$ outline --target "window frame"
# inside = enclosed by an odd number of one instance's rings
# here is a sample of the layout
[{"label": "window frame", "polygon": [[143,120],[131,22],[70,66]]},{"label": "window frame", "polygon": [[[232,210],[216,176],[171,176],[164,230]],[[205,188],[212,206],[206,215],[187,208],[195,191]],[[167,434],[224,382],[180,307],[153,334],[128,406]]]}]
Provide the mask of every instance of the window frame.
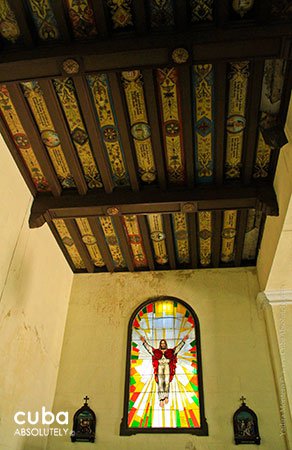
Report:
[{"label": "window frame", "polygon": [[[124,401],[123,416],[120,427],[120,436],[128,436],[143,433],[153,434],[158,433],[168,433],[172,434],[179,433],[183,433],[201,436],[208,436],[208,424],[205,415],[203,388],[202,360],[201,353],[200,326],[197,316],[192,307],[181,299],[170,296],[164,295],[149,298],[135,309],[130,318],[128,326],[127,341],[126,364],[124,395]],[[197,357],[197,362],[198,366],[197,370],[198,380],[198,388],[200,403],[200,422],[201,426],[196,428],[186,427],[177,428],[163,427],[144,428],[128,427],[128,409],[130,394],[129,388],[130,384],[131,352],[133,322],[139,311],[149,304],[162,301],[171,301],[179,303],[189,311],[194,320],[196,337]]]}]

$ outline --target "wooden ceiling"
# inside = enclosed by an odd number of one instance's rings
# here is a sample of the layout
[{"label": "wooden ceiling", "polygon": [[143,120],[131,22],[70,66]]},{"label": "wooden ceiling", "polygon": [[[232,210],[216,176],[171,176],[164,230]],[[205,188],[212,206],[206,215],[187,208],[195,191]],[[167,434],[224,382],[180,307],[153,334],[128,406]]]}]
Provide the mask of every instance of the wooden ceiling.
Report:
[{"label": "wooden ceiling", "polygon": [[159,270],[193,268],[227,267],[255,264],[266,216],[279,214],[273,181],[280,148],[287,141],[283,130],[292,86],[291,1],[167,0],[63,0],[3,0],[0,4],[0,127],[5,140],[34,198],[30,219],[31,228],[48,224],[73,271],[81,272]]}]

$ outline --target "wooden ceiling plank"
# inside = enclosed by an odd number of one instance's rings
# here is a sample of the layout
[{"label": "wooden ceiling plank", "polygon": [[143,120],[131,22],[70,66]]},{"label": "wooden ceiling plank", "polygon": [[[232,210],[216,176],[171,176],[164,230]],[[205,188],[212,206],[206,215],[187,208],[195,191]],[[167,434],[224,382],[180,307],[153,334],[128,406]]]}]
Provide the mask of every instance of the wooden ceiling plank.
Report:
[{"label": "wooden ceiling plank", "polygon": [[9,3],[13,12],[14,12],[16,20],[20,29],[21,37],[27,47],[34,47],[34,45],[32,33],[29,27],[27,17],[27,13],[22,0],[10,0]]},{"label": "wooden ceiling plank", "polygon": [[151,136],[153,152],[156,166],[159,185],[161,189],[166,189],[167,187],[165,168],[163,153],[163,144],[159,126],[160,122],[158,111],[157,99],[155,86],[153,78],[153,73],[152,69],[145,69],[142,74],[143,74],[145,97],[146,105],[147,109],[147,113],[151,130]]},{"label": "wooden ceiling plank", "polygon": [[138,173],[132,149],[132,140],[126,118],[127,116],[126,108],[122,98],[119,82],[117,77],[118,75],[114,73],[109,73],[108,76],[112,92],[112,96],[115,110],[122,144],[124,152],[129,175],[131,186],[134,191],[139,191],[139,182],[137,174]]},{"label": "wooden ceiling plank", "polygon": [[[278,216],[278,206],[275,192],[271,183],[263,182],[246,187],[222,186],[215,189],[211,186],[190,190],[165,192],[158,189],[149,189],[138,192],[118,190],[110,194],[95,192],[80,197],[71,193],[65,193],[60,197],[55,198],[50,195],[40,195],[34,200],[30,216],[35,220],[49,211],[54,218],[68,218],[107,215],[107,210],[114,205],[118,209],[120,214],[149,214],[153,213],[168,214],[183,211],[185,207],[191,207],[196,211],[209,211],[231,209],[243,209],[256,208],[265,212],[269,215]],[[34,220],[30,226],[34,228]],[[35,223],[35,227],[40,226]]]},{"label": "wooden ceiling plank", "polygon": [[192,109],[191,74],[189,65],[183,65],[178,67],[179,75],[179,79],[181,98],[182,117],[183,137],[185,156],[185,161],[188,187],[191,188],[194,186],[194,155],[193,132],[193,118]]},{"label": "wooden ceiling plank", "polygon": [[95,19],[97,27],[98,35],[103,38],[105,38],[109,36],[109,31],[107,23],[105,10],[104,8],[104,4],[103,0],[95,0],[92,2],[92,6],[94,13]]},{"label": "wooden ceiling plank", "polygon": [[21,123],[29,139],[30,143],[44,175],[48,181],[51,191],[55,196],[59,196],[63,192],[52,163],[41,139],[38,130],[32,117],[32,115],[21,90],[20,86],[16,84],[11,84],[8,88],[11,99],[14,106],[15,107]]},{"label": "wooden ceiling plank", "polygon": [[230,1],[228,0],[220,0],[220,2],[214,2],[215,6],[215,17],[216,21],[219,26],[224,26],[229,20],[229,15]]},{"label": "wooden ceiling plank", "polygon": [[235,266],[238,267],[241,265],[242,260],[242,256],[244,244],[246,227],[248,214],[248,210],[242,210],[238,211],[239,218],[238,219],[237,232],[235,240]]},{"label": "wooden ceiling plank", "polygon": [[153,255],[151,242],[150,239],[148,227],[146,221],[146,216],[140,214],[137,218],[143,241],[145,251],[147,259],[148,265],[150,271],[154,271],[155,269],[155,264]]},{"label": "wooden ceiling plank", "polygon": [[191,267],[194,269],[198,267],[198,259],[197,230],[196,217],[195,213],[188,213],[187,216],[188,229],[189,237],[189,245],[190,251]]},{"label": "wooden ceiling plank", "polygon": [[65,246],[62,241],[62,240],[53,223],[54,222],[48,221],[48,225],[60,248],[63,254],[69,265],[74,273],[76,272],[76,269],[67,251]]},{"label": "wooden ceiling plank", "polygon": [[225,141],[226,119],[226,98],[227,94],[226,81],[226,63],[217,63],[214,68],[215,72],[215,99],[216,103],[215,112],[215,153],[216,175],[216,184],[220,186],[223,182],[224,156],[225,154]]},{"label": "wooden ceiling plank", "polygon": [[175,20],[177,29],[182,31],[187,29],[189,26],[188,14],[187,7],[187,2],[175,2],[175,10],[174,12],[175,16]]},{"label": "wooden ceiling plank", "polygon": [[176,270],[176,259],[174,243],[174,238],[173,234],[171,220],[171,216],[168,214],[166,214],[162,216],[165,235],[166,237],[166,244],[169,263],[170,268],[174,270],[175,268]]},{"label": "wooden ceiling plank", "polygon": [[221,256],[221,251],[222,229],[222,224],[223,220],[221,211],[213,211],[213,223],[212,230],[213,228],[212,239],[212,263],[214,268],[218,268],[220,264]]},{"label": "wooden ceiling plank", "polygon": [[259,112],[262,90],[262,84],[264,69],[264,61],[259,61],[252,63],[248,86],[247,99],[247,112],[246,116],[247,122],[247,127],[245,128],[244,153],[242,158],[243,164],[243,183],[248,184],[251,182],[257,145],[259,118]]},{"label": "wooden ceiling plank", "polygon": [[87,218],[94,236],[96,238],[97,244],[108,271],[112,273],[115,269],[113,261],[103,233],[97,217],[89,217]]},{"label": "wooden ceiling plank", "polygon": [[51,5],[58,25],[58,29],[62,37],[62,41],[67,43],[71,41],[70,30],[69,32],[68,24],[65,13],[63,1],[59,1],[55,2],[52,2]]},{"label": "wooden ceiling plank", "polygon": [[114,225],[115,230],[117,234],[121,250],[127,266],[129,271],[133,272],[135,269],[133,261],[132,253],[129,247],[129,245],[124,229],[122,222],[122,220],[120,216],[112,216],[112,220]]},{"label": "wooden ceiling plank", "polygon": [[134,16],[135,20],[134,21],[135,29],[137,34],[145,34],[147,31],[147,14],[144,0],[135,0],[133,3],[133,8]]},{"label": "wooden ceiling plank", "polygon": [[60,139],[62,149],[70,171],[74,179],[79,194],[84,195],[88,189],[80,162],[78,158],[77,153],[71,139],[62,110],[50,80],[39,79],[38,82],[43,93],[49,113],[55,129]]},{"label": "wooden ceiling plank", "polygon": [[14,141],[11,136],[1,116],[0,117],[0,133],[3,137],[6,144],[18,168],[32,195],[35,197],[37,193],[37,190],[33,182],[28,169],[27,168],[24,161],[16,147]]},{"label": "wooden ceiling plank", "polygon": [[78,229],[76,222],[72,219],[65,219],[64,221],[69,232],[80,255],[80,256],[84,263],[86,268],[89,273],[93,273],[95,267],[85,245],[82,240],[82,238]]},{"label": "wooden ceiling plank", "polygon": [[97,126],[97,121],[95,117],[95,113],[93,107],[86,81],[84,77],[74,77],[74,83],[76,88],[80,106],[82,111],[85,124],[88,132],[91,145],[92,151],[97,163],[105,190],[105,192],[109,193],[113,191],[114,185],[106,155],[103,147],[102,140],[100,133]]}]

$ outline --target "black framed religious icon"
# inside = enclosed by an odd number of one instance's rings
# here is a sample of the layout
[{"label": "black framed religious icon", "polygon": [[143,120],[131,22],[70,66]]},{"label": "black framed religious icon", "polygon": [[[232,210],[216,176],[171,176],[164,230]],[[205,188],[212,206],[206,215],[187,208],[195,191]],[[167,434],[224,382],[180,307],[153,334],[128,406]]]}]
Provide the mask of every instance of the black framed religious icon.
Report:
[{"label": "black framed religious icon", "polygon": [[81,442],[89,442],[93,443],[95,440],[96,418],[94,411],[88,406],[88,402],[89,398],[87,395],[84,399],[84,405],[79,409],[78,409],[74,415],[73,422],[73,430],[71,436],[71,441],[74,442],[78,441]]},{"label": "black framed religious icon", "polygon": [[241,444],[253,444],[260,445],[261,438],[259,437],[258,422],[255,412],[248,407],[245,402],[246,399],[242,396],[240,400],[242,403],[239,409],[235,412],[233,416],[234,438],[236,445]]}]

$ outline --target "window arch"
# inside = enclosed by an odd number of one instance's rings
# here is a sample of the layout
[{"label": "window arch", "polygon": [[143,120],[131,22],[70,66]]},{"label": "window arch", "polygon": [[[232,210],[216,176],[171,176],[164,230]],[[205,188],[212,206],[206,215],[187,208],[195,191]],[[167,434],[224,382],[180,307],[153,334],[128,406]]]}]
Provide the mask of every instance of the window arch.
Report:
[{"label": "window arch", "polygon": [[120,435],[127,435],[140,433],[171,432],[169,433],[182,432],[200,435],[208,435],[208,428],[204,413],[203,385],[202,376],[199,321],[193,309],[183,301],[174,297],[162,296],[149,299],[137,308],[132,315],[129,322],[128,333],[124,410],[124,414],[121,424]]}]

